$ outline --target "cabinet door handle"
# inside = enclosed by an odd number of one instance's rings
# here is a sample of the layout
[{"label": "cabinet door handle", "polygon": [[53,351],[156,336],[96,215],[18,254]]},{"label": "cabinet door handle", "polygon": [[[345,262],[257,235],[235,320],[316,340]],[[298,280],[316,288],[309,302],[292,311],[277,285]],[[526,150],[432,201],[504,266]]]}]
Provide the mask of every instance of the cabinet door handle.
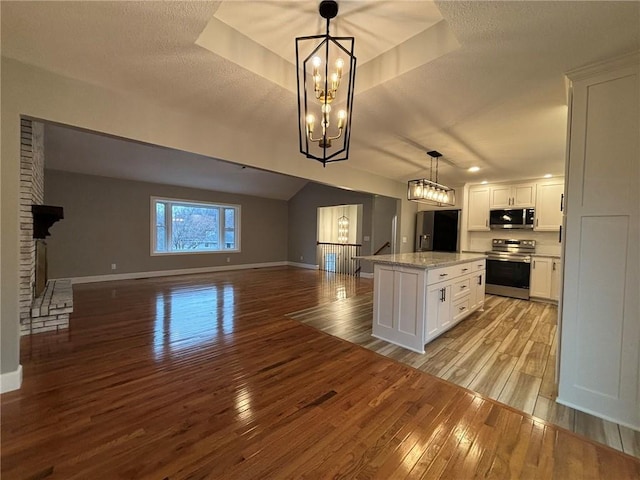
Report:
[{"label": "cabinet door handle", "polygon": [[538,218],[536,218],[536,227],[538,227],[538,222],[539,222]]},{"label": "cabinet door handle", "polygon": [[560,209],[561,213],[563,211],[564,203],[564,194],[565,193],[561,194],[560,205]]},{"label": "cabinet door handle", "polygon": [[446,301],[446,287],[444,287],[443,290],[443,301]]},{"label": "cabinet door handle", "polygon": [[459,307],[459,311],[462,311],[466,309],[466,307]]},{"label": "cabinet door handle", "polygon": [[535,270],[536,263],[534,259],[533,263],[533,267]]},{"label": "cabinet door handle", "polygon": [[559,238],[558,242],[561,243],[562,241],[562,225],[560,225],[559,232]]},{"label": "cabinet door handle", "polygon": [[462,289],[460,290],[467,288],[467,286],[466,285],[462,285],[460,288]]},{"label": "cabinet door handle", "polygon": [[482,285],[482,275],[479,275],[478,278],[478,285]]},{"label": "cabinet door handle", "polygon": [[462,272],[464,272],[468,271],[468,268],[464,268],[463,267]]},{"label": "cabinet door handle", "polygon": [[485,219],[485,226],[488,227],[489,226],[488,223],[488,219]]},{"label": "cabinet door handle", "polygon": [[445,277],[449,275],[445,273],[438,275],[441,277]]},{"label": "cabinet door handle", "polygon": [[552,262],[552,270],[555,271],[556,269],[556,262],[554,262],[556,261]]}]

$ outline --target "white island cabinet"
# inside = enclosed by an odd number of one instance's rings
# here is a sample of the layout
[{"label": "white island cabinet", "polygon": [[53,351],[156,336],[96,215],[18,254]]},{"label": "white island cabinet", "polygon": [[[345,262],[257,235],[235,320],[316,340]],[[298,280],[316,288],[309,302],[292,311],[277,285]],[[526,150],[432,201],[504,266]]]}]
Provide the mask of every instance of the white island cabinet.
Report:
[{"label": "white island cabinet", "polygon": [[424,346],[473,312],[483,307],[484,297],[485,254],[465,254],[437,252],[416,253],[359,257],[374,262],[374,315],[372,329],[373,336],[424,354]]}]

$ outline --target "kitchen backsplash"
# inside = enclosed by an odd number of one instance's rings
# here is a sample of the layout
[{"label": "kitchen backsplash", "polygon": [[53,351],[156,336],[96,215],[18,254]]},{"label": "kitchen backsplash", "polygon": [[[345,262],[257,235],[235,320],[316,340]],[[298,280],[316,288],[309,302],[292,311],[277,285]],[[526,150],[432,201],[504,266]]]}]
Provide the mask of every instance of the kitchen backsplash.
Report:
[{"label": "kitchen backsplash", "polygon": [[482,252],[488,251],[492,249],[491,241],[495,238],[516,239],[520,240],[527,239],[536,240],[536,253],[540,254],[555,255],[560,255],[561,251],[561,245],[558,241],[558,232],[537,232],[529,230],[493,230],[486,232],[468,232],[469,240],[466,250]]}]

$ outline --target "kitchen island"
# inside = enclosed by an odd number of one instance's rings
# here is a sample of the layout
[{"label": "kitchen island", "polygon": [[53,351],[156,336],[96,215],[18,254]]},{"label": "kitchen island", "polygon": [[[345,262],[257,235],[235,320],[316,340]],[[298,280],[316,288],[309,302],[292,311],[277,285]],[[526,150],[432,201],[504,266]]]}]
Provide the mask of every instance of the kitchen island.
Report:
[{"label": "kitchen island", "polygon": [[424,346],[484,305],[485,255],[474,253],[420,252],[411,253],[357,257],[374,263],[374,296],[372,336],[420,353],[424,353]]}]

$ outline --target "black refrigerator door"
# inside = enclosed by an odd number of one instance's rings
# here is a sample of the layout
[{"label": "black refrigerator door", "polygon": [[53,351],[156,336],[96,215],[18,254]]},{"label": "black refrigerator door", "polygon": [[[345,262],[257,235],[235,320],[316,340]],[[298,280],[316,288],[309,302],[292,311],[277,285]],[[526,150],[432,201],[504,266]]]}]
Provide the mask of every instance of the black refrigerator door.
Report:
[{"label": "black refrigerator door", "polygon": [[433,250],[434,226],[434,211],[422,211],[417,213],[416,232],[416,238],[415,251],[419,252],[422,251],[428,251]]},{"label": "black refrigerator door", "polygon": [[454,252],[458,250],[458,236],[459,214],[459,210],[448,210],[444,211],[436,211],[434,221],[433,250],[437,251]]}]

